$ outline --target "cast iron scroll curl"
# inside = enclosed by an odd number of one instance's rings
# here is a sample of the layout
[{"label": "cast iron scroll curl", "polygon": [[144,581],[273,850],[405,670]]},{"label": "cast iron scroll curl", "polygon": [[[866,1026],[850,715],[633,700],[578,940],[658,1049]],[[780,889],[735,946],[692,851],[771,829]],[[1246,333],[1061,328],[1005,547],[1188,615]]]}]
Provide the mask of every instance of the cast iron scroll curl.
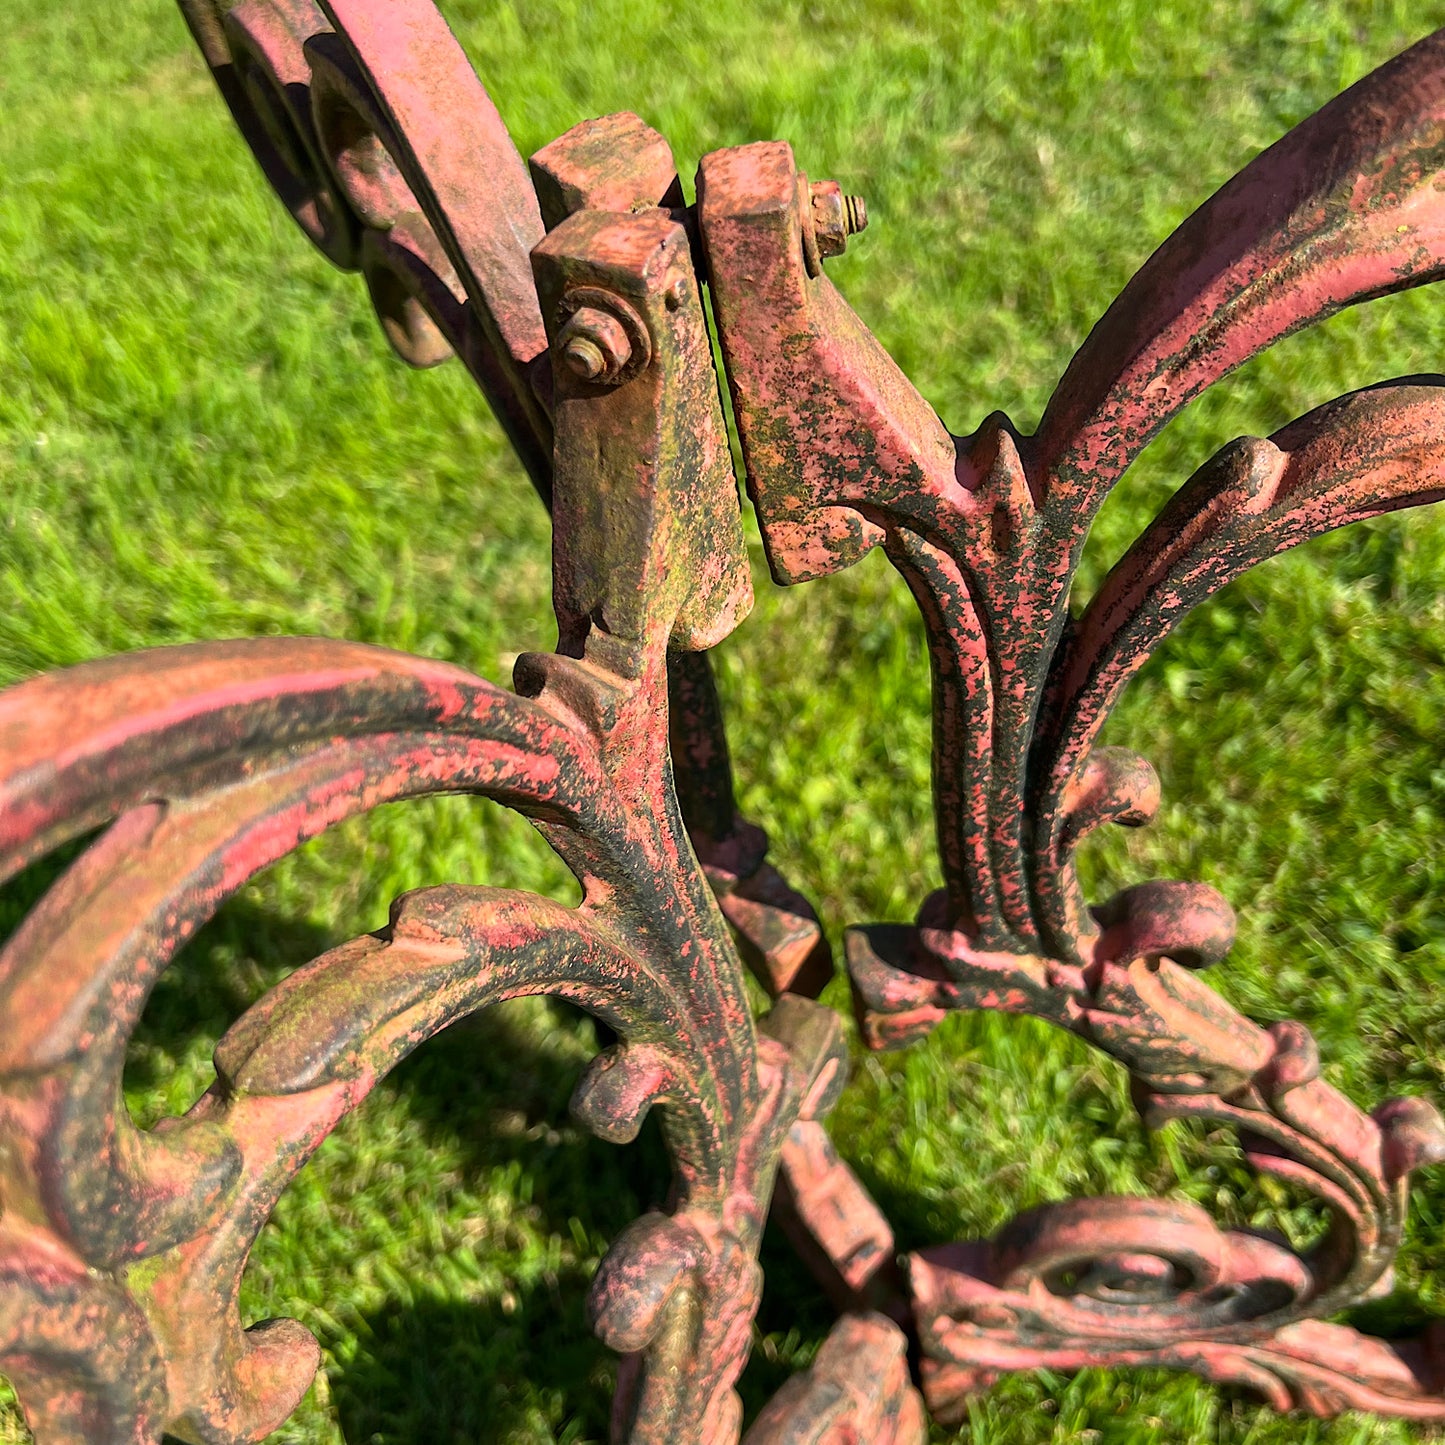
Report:
[{"label": "cast iron scroll curl", "polygon": [[1418,1344],[1391,1348],[1344,1331],[1307,1334],[1320,1348],[1310,1369],[1283,1343],[1303,1318],[1335,1312],[1381,1288],[1401,1235],[1409,1169],[1445,1158],[1445,1128],[1428,1100],[1391,1101],[1369,1117],[1319,1079],[1313,1042],[1298,1024],[1259,1030],[1189,971],[1221,960],[1233,942],[1233,910],[1212,888],[1157,880],[1087,908],[1073,872],[1077,844],[1105,821],[1140,826],[1158,809],[1159,779],[1138,754],[1096,745],[1100,725],[1124,684],[1183,613],[1253,564],[1336,526],[1445,496],[1440,379],[1411,378],[1336,400],[1273,436],[1232,443],[1179,492],[1075,620],[1068,599],[1085,536],[1103,498],[1141,449],[1190,398],[1277,339],[1355,302],[1437,279],[1445,269],[1445,32],[1383,66],[1259,157],[1162,245],[1086,341],[1031,438],[996,413],[969,438],[952,437],[830,284],[806,266],[786,201],[799,182],[790,147],[767,142],[705,157],[699,177],[699,220],[749,483],[776,582],[823,577],[881,545],[912,589],[928,630],[934,685],[934,787],[944,888],[924,904],[915,926],[850,929],[847,960],[865,1036],[875,1048],[907,1044],[956,1008],[1031,1013],[1080,1034],[1127,1066],[1147,1120],[1200,1116],[1236,1125],[1252,1166],[1307,1188],[1333,1217],[1326,1240],[1307,1257],[1216,1227],[1196,1210],[1131,1199],[1075,1201],[1020,1218],[989,1246],[920,1254],[908,1265],[930,1406],[938,1418],[960,1418],[967,1395],[1004,1370],[1041,1364],[1166,1362],[1254,1385],[1274,1401],[1332,1413],[1350,1402],[1422,1416],[1444,1416],[1445,1357]]},{"label": "cast iron scroll curl", "polygon": [[[591,675],[567,680],[580,664],[538,659],[553,681],[525,699],[452,668],[357,645],[307,639],[190,646],[85,665],[11,689],[0,701],[8,752],[3,786],[4,860],[9,873],[76,834],[110,823],[31,913],[0,955],[0,1005],[8,1022],[0,1062],[0,1124],[7,1149],[0,1273],[0,1358],[19,1385],[39,1440],[155,1441],[162,1430],[205,1443],[259,1439],[283,1421],[309,1385],[320,1351],[294,1320],[241,1329],[236,1297],[250,1246],[285,1186],[331,1129],[403,1055],[459,1017],[502,998],[544,992],[574,1000],[621,1035],[584,1075],[573,1098],[576,1117],[606,1139],[629,1140],[655,1104],[678,1169],[670,1213],[648,1216],[617,1242],[592,1290],[600,1333],[631,1356],[618,1424],[626,1439],[661,1440],[736,1436],[739,1409],[729,1387],[743,1363],[760,1282],[754,1256],[783,1134],[794,1119],[828,1106],[841,1082],[837,1027],[821,1032],[801,999],[755,1036],[732,951],[700,871],[689,863],[675,807],[636,812],[627,777],[571,710],[585,696],[614,724],[627,690]],[[345,944],[295,972],[240,1018],[215,1049],[216,1084],[186,1115],[141,1132],[118,1101],[125,1047],[154,981],[186,938],[258,870],[333,823],[383,802],[441,791],[485,793],[531,816],[584,884],[577,910],[523,893],[471,888],[430,888],[397,901],[388,928]],[[642,706],[665,728],[656,669]]]},{"label": "cast iron scroll curl", "polygon": [[506,127],[434,6],[343,4],[325,10],[309,0],[182,1],[181,8],[227,104],[273,187],[310,240],[341,270],[361,270],[386,335],[402,359],[415,366],[435,365],[455,352],[467,365],[545,501],[550,495],[551,425],[533,377],[545,384],[547,340],[526,257],[544,233],[537,200]]},{"label": "cast iron scroll curl", "polygon": [[[1132,1199],[1075,1201],[1022,1216],[987,1246],[922,1253],[909,1263],[931,1409],[949,1419],[987,1378],[1027,1363],[1168,1363],[1251,1384],[1275,1403],[1332,1413],[1350,1404],[1439,1418],[1445,1367],[1438,1334],[1395,1348],[1334,1327],[1298,1335],[1300,1320],[1332,1314],[1384,1288],[1405,1220],[1409,1170],[1445,1158],[1445,1128],[1428,1100],[1391,1100],[1368,1117],[1322,1081],[1313,1040],[1297,1023],[1259,1030],[1187,971],[1223,958],[1233,938],[1233,912],[1212,889],[1163,881],[1137,886],[1095,909],[1085,907],[1074,876],[1073,850],[1101,822],[1145,823],[1158,805],[1158,778],[1137,754],[1095,746],[1102,722],[1128,679],[1184,613],[1255,563],[1348,522],[1445,497],[1445,397],[1439,377],[1410,378],[1335,400],[1269,438],[1233,442],[1182,488],[1109,576],[1080,619],[1069,618],[1067,595],[1084,537],[1102,498],[1143,446],[1189,398],[1276,339],[1355,301],[1439,278],[1445,261],[1445,204],[1436,181],[1445,152],[1445,36],[1435,35],[1373,74],[1256,160],[1161,247],[1087,341],[1032,438],[994,417],[958,447],[954,493],[940,463],[901,495],[834,476],[832,497],[853,501],[919,597],[934,645],[938,826],[948,888],[925,905],[915,930],[853,930],[848,961],[866,1030],[876,1047],[913,1039],[953,1007],[1029,1012],[1080,1034],[1127,1066],[1146,1122],[1193,1116],[1235,1125],[1251,1166],[1304,1187],[1327,1207],[1331,1229],[1306,1258],[1246,1235],[1222,1232],[1194,1209]],[[766,512],[772,478],[765,458],[754,490]]]},{"label": "cast iron scroll curl", "polygon": [[[622,1035],[578,1085],[577,1113],[602,1136],[623,1139],[659,1104],[678,1172],[675,1200],[618,1240],[592,1290],[598,1333],[624,1354],[613,1429],[633,1441],[736,1440],[741,1415],[733,1392],[761,1282],[754,1253],[769,1201],[849,1316],[749,1431],[749,1445],[785,1439],[916,1441],[924,1428],[894,1318],[914,1318],[928,1400],[941,1420],[1005,1369],[1162,1362],[1258,1389],[1274,1404],[1445,1417],[1445,1340],[1378,1342],[1316,1319],[1387,1287],[1414,1168],[1445,1158],[1445,1127],[1426,1100],[1394,1100],[1366,1115],[1322,1081],[1315,1044],[1297,1023],[1259,1029],[1196,977],[1230,949],[1234,915],[1219,894],[1194,883],[1146,882],[1091,910],[1074,880],[1073,851],[1102,822],[1140,825],[1158,808],[1158,778],[1137,754],[1096,746],[1100,723],[1130,675],[1186,609],[1254,563],[1336,525],[1441,496],[1441,382],[1414,377],[1335,401],[1270,438],[1234,442],[1181,489],[1075,621],[1067,601],[1085,535],[1103,497],[1144,445],[1188,399],[1278,338],[1355,301],[1437,279],[1445,268],[1445,32],[1382,67],[1256,160],[1160,247],[1082,347],[1032,438],[996,413],[969,438],[952,437],[821,272],[863,215],[774,141],[704,157],[696,207],[685,207],[667,143],[632,114],[582,124],[523,164],[489,98],[429,0],[180,0],[213,73],[282,201],[326,256],[364,276],[390,342],[414,366],[459,354],[487,396],[554,517],[559,657],[521,660],[517,696],[431,665],[335,644],[248,644],[100,664],[5,695],[23,713],[68,686],[82,767],[47,774],[46,740],[16,733],[16,859],[110,822],[0,955],[7,1013],[34,1012],[0,1068],[0,1119],[10,1141],[0,1226],[0,1356],[34,1392],[44,1439],[152,1439],[164,1424],[207,1443],[254,1439],[286,1414],[315,1367],[315,1342],[288,1321],[241,1334],[233,1298],[250,1238],[309,1149],[400,1055],[461,1013],[517,992],[555,991],[592,1009]],[[698,278],[706,281],[770,567],[785,584],[827,575],[882,544],[918,599],[931,636],[941,888],[912,925],[850,930],[849,969],[869,1043],[906,1043],[958,1007],[1032,1013],[1080,1035],[1127,1066],[1146,1121],[1198,1116],[1234,1125],[1251,1165],[1312,1192],[1332,1223],[1306,1255],[1169,1201],[1077,1200],[1021,1215],[989,1242],[919,1252],[896,1278],[891,1231],[821,1130],[845,1065],[836,1018],[796,995],[828,977],[817,915],[767,867],[761,833],[739,817],[706,649],[736,626],[750,598]],[[182,1120],[137,1132],[116,1102],[120,1049],[156,971],[233,883],[335,818],[395,794],[485,791],[527,811],[584,884],[579,910],[492,889],[436,888],[398,900],[389,926],[306,965],[248,1012],[217,1047],[217,1086]],[[779,1001],[756,1033],[711,886],[749,964]],[[146,716],[156,679],[195,705]]]},{"label": "cast iron scroll curl", "polygon": [[[532,473],[557,517],[559,656],[519,658],[514,695],[452,669],[343,644],[299,641],[184,648],[94,664],[10,690],[6,751],[14,786],[4,805],[17,865],[90,828],[111,824],[30,915],[0,957],[5,1017],[15,1018],[0,1079],[7,1156],[0,1234],[0,1360],[16,1379],[40,1441],[157,1440],[162,1430],[210,1445],[258,1439],[283,1421],[308,1386],[320,1352],[294,1320],[241,1329],[236,1297],[250,1245],[284,1187],[327,1133],[402,1056],[462,1014],[517,994],[551,992],[589,1009],[618,1035],[579,1081],[573,1112],[603,1138],[627,1141],[656,1104],[676,1168],[672,1200],[615,1241],[589,1295],[597,1333],[623,1355],[612,1425],[618,1440],[728,1442],[740,1435],[741,1406],[732,1386],[746,1359],[761,1285],[756,1249],[789,1133],[832,1107],[847,1067],[836,1016],[798,997],[781,1000],[755,1031],[739,962],[711,892],[737,893],[760,928],[757,963],[817,948],[805,925],[778,942],[776,920],[803,912],[762,862],[763,839],[733,811],[725,748],[707,746],[719,723],[706,667],[685,656],[726,636],[751,601],[727,448],[685,230],[663,214],[602,217],[601,262],[587,260],[587,217],[547,244],[521,161],[455,42],[430,5],[332,6],[346,41],[310,6],[245,4],[224,14],[188,10],[220,80],[242,116],[278,142],[261,160],[307,231],[335,261],[397,260],[396,234],[412,246],[403,356],[431,362],[421,318],[457,345],[503,418],[551,442],[551,414],[576,417]],[[124,1047],[153,981],[186,937],[257,870],[337,820],[386,800],[437,792],[483,792],[529,815],[583,885],[578,909],[490,889],[432,889],[397,901],[390,924],[299,969],[245,1014],[216,1047],[216,1084],[183,1119],[137,1131],[119,1100]],[[565,376],[554,386],[538,296],[548,298],[553,325],[588,265],[600,305],[628,306],[659,351],[615,406]],[[832,1411],[840,1429],[891,1417],[907,1439],[923,1428],[896,1324],[877,1318],[865,1346],[892,1363],[884,1377]],[[465,192],[478,179],[458,163],[458,119],[529,198],[509,219]],[[701,765],[689,796],[713,858],[712,886],[691,852],[670,781],[669,723]],[[588,500],[597,445],[621,449],[625,528]],[[355,221],[356,250],[331,245],[321,217]],[[374,266],[366,274],[384,324],[395,322]],[[670,720],[668,679],[676,678],[686,706]],[[757,1438],[791,1427],[785,1402]],[[403,38],[410,65],[389,64]]]}]

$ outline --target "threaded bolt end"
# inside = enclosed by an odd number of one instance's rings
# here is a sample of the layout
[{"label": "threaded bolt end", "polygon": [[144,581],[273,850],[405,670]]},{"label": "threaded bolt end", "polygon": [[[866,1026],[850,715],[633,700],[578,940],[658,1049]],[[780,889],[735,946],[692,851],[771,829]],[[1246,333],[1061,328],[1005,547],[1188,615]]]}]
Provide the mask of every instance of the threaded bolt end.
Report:
[{"label": "threaded bolt end", "polygon": [[567,320],[560,339],[562,361],[575,376],[586,382],[605,385],[616,384],[632,356],[632,348],[627,331],[616,316],[593,306],[582,306]]},{"label": "threaded bolt end", "polygon": [[573,373],[583,380],[592,381],[602,376],[606,370],[606,360],[600,347],[591,339],[576,335],[567,344],[563,353],[565,362]]}]

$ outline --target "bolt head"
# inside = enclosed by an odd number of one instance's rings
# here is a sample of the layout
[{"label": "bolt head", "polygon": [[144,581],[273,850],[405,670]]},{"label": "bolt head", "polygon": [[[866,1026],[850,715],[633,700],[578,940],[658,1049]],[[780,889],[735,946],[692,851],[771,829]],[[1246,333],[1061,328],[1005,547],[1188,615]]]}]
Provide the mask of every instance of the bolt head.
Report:
[{"label": "bolt head", "polygon": [[844,194],[836,181],[825,180],[812,183],[809,189],[804,220],[805,235],[810,232],[820,260],[842,254],[846,248],[848,236],[867,228],[867,208],[862,198]]},{"label": "bolt head", "polygon": [[596,384],[607,384],[617,380],[631,358],[632,346],[626,329],[618,318],[597,307],[582,306],[568,319],[557,339],[563,362],[578,379]]},{"label": "bolt head", "polygon": [[589,337],[578,335],[571,338],[564,348],[563,357],[570,370],[583,380],[594,381],[606,372],[607,360],[600,347]]}]

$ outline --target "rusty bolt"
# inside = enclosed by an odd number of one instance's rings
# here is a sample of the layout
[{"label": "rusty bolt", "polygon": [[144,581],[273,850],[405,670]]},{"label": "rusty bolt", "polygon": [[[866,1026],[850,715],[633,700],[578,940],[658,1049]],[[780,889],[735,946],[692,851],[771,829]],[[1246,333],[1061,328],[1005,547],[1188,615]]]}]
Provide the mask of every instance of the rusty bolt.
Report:
[{"label": "rusty bolt", "polygon": [[869,222],[864,198],[844,194],[836,181],[826,180],[812,183],[801,196],[803,242],[809,275],[820,275],[822,260],[845,252],[848,236],[864,230]]},{"label": "rusty bolt", "polygon": [[866,207],[861,197],[845,195],[835,181],[815,182],[810,189],[810,195],[813,223],[820,253],[824,257],[839,255],[845,250],[848,236],[864,229],[867,223]]},{"label": "rusty bolt", "polygon": [[558,343],[563,359],[571,371],[582,380],[605,385],[619,380],[632,355],[632,346],[626,329],[618,318],[608,312],[592,306],[583,306],[573,313],[558,336]]},{"label": "rusty bolt", "polygon": [[608,289],[586,286],[568,288],[558,304],[556,332],[551,356],[580,380],[598,386],[619,386],[644,370],[651,359],[652,347],[648,325],[625,298]]}]

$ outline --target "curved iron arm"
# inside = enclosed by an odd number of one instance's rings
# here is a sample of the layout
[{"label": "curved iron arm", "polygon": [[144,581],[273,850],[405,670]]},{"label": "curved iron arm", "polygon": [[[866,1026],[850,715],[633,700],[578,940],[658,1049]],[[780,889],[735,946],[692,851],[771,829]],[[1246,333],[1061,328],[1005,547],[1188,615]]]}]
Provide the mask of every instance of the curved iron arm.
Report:
[{"label": "curved iron arm", "polygon": [[[1097,506],[1143,446],[1189,398],[1280,337],[1356,301],[1438,278],[1445,263],[1445,31],[1382,67],[1257,159],[1163,244],[1081,347],[1033,438],[996,413],[968,439],[950,434],[822,274],[866,216],[833,182],[810,182],[778,141],[708,155],[687,208],[666,141],[629,113],[583,124],[524,162],[431,0],[179,0],[222,93],[283,203],[329,260],[362,273],[388,339],[415,366],[462,357],[553,513],[558,654],[520,658],[511,694],[453,668],[343,643],[287,639],[172,649],[73,668],[0,694],[0,864],[8,871],[101,828],[0,953],[0,1352],[42,1441],[256,1441],[287,1417],[317,1368],[317,1344],[294,1320],[242,1329],[235,1297],[250,1246],[281,1191],[324,1136],[401,1057],[459,1016],[515,994],[549,992],[588,1008],[616,1035],[578,1082],[573,1112],[601,1137],[625,1142],[656,1106],[675,1167],[674,1197],[615,1242],[590,1293],[597,1333],[623,1355],[613,1421],[618,1440],[729,1442],[742,1432],[737,1380],[761,1286],[756,1246],[770,1207],[845,1313],[811,1369],[778,1392],[746,1439],[921,1441],[926,1426],[899,1323],[912,1324],[934,1418],[960,1418],[970,1394],[1007,1369],[1148,1363],[1187,1368],[1326,1415],[1347,1406],[1445,1419],[1445,1338],[1384,1343],[1320,1321],[1387,1283],[1415,1168],[1445,1159],[1445,1124],[1425,1099],[1393,1100],[1366,1114],[1323,1081],[1315,1043],[1300,1024],[1253,1025],[1197,976],[1230,949],[1233,911],[1200,884],[1144,882],[1090,909],[1073,874],[1076,845],[1102,822],[1145,823],[1160,793],[1147,761],[1096,739],[1127,679],[1185,611],[1253,564],[1329,528],[1443,495],[1440,379],[1412,378],[1339,399],[1268,438],[1233,442],[1180,489],[1075,621],[1066,599]],[[752,598],[702,287],[721,346],[752,498],[776,581],[809,581],[883,546],[919,601],[932,639],[937,817],[944,879],[915,922],[849,930],[848,965],[866,1041],[896,1047],[961,1007],[1032,1013],[1080,1035],[1125,1065],[1147,1123],[1199,1116],[1235,1126],[1251,1166],[1310,1191],[1332,1223],[1306,1255],[1171,1200],[1073,1200],[1020,1215],[990,1240],[923,1250],[898,1264],[888,1223],[832,1148],[821,1123],[846,1079],[839,1019],[811,1000],[832,973],[815,913],[765,862],[766,839],[736,813],[723,721],[705,652],[738,625]],[[384,801],[444,791],[481,792],[528,815],[582,884],[578,908],[489,888],[436,887],[397,900],[389,925],[302,966],[249,1010],[216,1047],[216,1084],[184,1116],[141,1131],[119,1101],[123,1052],[152,985],[186,938],[256,871],[331,824]],[[755,1027],[743,980],[746,962],[777,1001]]]}]

